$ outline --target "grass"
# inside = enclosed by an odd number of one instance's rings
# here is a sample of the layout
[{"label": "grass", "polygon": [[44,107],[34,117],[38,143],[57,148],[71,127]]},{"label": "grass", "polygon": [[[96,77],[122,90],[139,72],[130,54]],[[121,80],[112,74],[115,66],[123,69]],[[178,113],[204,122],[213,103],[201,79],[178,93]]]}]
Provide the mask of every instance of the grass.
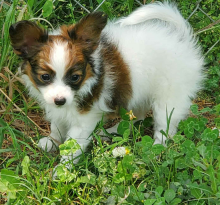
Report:
[{"label": "grass", "polygon": [[[58,169],[58,180],[52,180],[52,170],[59,162],[60,155],[58,151],[54,153],[45,153],[37,147],[37,143],[40,138],[50,133],[49,125],[43,118],[43,112],[35,101],[29,98],[20,78],[17,70],[20,60],[13,54],[8,35],[8,29],[10,25],[18,20],[36,18],[38,23],[51,30],[51,24],[55,27],[62,24],[76,23],[87,12],[74,2],[56,1],[40,1],[30,0],[26,2],[17,0],[13,1],[1,1],[0,6],[0,26],[1,30],[0,49],[0,162],[0,204],[119,204],[143,204],[148,205],[173,204],[220,204],[220,175],[219,171],[220,163],[220,142],[218,129],[212,130],[211,128],[220,126],[220,86],[219,44],[212,48],[219,39],[219,24],[212,26],[212,21],[205,15],[203,11],[216,21],[220,18],[219,1],[205,0],[200,3],[201,10],[197,10],[189,20],[198,36],[206,57],[208,78],[205,84],[205,90],[200,93],[195,105],[191,107],[191,116],[179,124],[179,132],[167,142],[166,148],[161,145],[153,145],[152,134],[152,118],[148,117],[144,121],[133,124],[124,110],[121,113],[121,120],[117,136],[108,135],[112,143],[102,142],[99,135],[100,130],[105,130],[101,121],[94,133],[93,145],[88,153],[84,153],[79,163],[70,171],[60,165]],[[112,0],[104,3],[99,9],[107,13],[110,19],[128,14],[140,5],[135,1]],[[179,1],[179,7],[185,18],[188,18],[196,7],[196,0]],[[87,1],[81,0],[81,4],[92,12],[102,1],[91,0]],[[126,151],[122,156],[114,157],[114,150],[118,147]],[[75,151],[68,149],[68,145],[75,142],[69,141],[61,149],[62,153]],[[132,132],[127,128],[132,125]]]}]

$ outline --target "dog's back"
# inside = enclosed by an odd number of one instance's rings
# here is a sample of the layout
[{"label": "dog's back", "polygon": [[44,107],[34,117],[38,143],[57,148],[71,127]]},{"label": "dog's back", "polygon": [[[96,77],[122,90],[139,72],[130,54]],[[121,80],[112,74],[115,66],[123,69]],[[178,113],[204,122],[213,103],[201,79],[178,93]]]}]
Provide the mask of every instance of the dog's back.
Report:
[{"label": "dog's back", "polygon": [[197,45],[197,41],[193,34],[190,26],[181,15],[175,6],[167,3],[155,3],[139,8],[129,16],[120,20],[108,24],[101,34],[107,37],[108,41],[115,45],[120,52],[124,61],[130,70],[132,87],[132,97],[128,105],[128,109],[132,109],[140,118],[143,118],[147,110],[151,108],[153,109],[155,121],[155,127],[157,135],[161,135],[159,131],[166,128],[166,109],[170,113],[173,108],[175,109],[172,118],[170,129],[170,134],[174,134],[179,121],[185,117],[191,104],[191,100],[201,88],[202,82],[204,78],[203,70],[204,66],[204,61],[201,52],[201,48]]}]

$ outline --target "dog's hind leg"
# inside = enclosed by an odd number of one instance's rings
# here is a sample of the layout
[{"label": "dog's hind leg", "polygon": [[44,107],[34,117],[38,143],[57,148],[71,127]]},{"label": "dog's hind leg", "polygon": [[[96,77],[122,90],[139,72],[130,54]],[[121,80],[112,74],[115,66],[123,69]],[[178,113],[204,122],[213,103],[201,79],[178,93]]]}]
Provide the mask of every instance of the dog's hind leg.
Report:
[{"label": "dog's hind leg", "polygon": [[[188,113],[189,107],[190,109],[191,102],[190,98],[187,96],[177,96],[173,96],[173,100],[171,96],[170,98],[164,101],[159,100],[155,100],[152,104],[154,121],[154,134],[155,144],[165,144],[166,138],[160,131],[163,130],[167,135],[168,133],[168,137],[173,137],[175,134],[177,130],[178,125],[181,120],[185,118]],[[168,119],[170,116],[170,122]],[[172,111],[172,116],[171,114]]]}]

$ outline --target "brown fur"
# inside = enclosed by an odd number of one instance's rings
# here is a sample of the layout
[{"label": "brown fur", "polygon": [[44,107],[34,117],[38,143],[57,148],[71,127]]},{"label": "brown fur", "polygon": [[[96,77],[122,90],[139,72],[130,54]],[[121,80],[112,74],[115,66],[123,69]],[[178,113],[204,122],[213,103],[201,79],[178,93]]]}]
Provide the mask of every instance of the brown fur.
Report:
[{"label": "brown fur", "polygon": [[38,89],[36,83],[32,77],[31,72],[31,66],[29,62],[27,61],[23,63],[21,67],[21,68],[23,71],[23,73],[29,76],[29,78],[33,84],[36,89]]},{"label": "brown fur", "polygon": [[124,108],[127,108],[128,102],[132,96],[132,90],[130,73],[128,67],[125,63],[119,52],[115,46],[109,43],[104,41],[104,45],[102,50],[101,51],[103,58],[103,64],[105,71],[105,72],[112,73],[114,78],[116,79],[115,86],[114,90],[113,91],[112,101],[111,102],[107,102],[110,108],[114,110],[117,110],[117,106],[120,106]]},{"label": "brown fur", "polygon": [[22,21],[12,25],[9,30],[11,42],[16,54],[22,57],[27,59],[33,57],[38,51],[40,46],[47,41],[47,32],[46,32],[35,24],[35,23],[29,21],[23,20],[25,21]]}]

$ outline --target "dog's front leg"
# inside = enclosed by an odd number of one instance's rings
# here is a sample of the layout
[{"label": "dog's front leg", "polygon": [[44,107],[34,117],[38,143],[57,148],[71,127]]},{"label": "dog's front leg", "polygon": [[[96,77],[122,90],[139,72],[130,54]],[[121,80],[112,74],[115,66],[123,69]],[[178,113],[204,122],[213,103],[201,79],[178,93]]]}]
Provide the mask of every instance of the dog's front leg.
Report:
[{"label": "dog's front leg", "polygon": [[[86,149],[90,143],[91,142],[91,138],[90,135],[94,128],[93,128],[90,130],[86,130],[84,129],[80,126],[73,126],[68,132],[67,136],[67,140],[71,139],[75,139],[80,146],[80,149],[76,151],[76,152],[66,156],[62,156],[61,161],[62,164],[66,164],[66,167],[71,167],[71,163],[75,164],[78,163],[79,159],[80,159],[79,157]],[[70,163],[67,163],[68,162]],[[68,164],[70,165],[67,165]]]},{"label": "dog's front leg", "polygon": [[[67,134],[67,140],[70,139],[75,139],[80,146],[80,149],[78,150],[74,153],[70,155],[66,156],[62,156],[61,161],[62,164],[66,164],[66,167],[69,168],[71,167],[71,163],[75,164],[79,162],[80,156],[87,148],[90,143],[92,138],[91,135],[97,124],[101,119],[102,115],[86,115],[85,117],[81,117],[79,121],[79,124],[73,125],[69,130]],[[69,162],[69,163],[66,162],[70,161]]]},{"label": "dog's front leg", "polygon": [[45,151],[51,152],[49,151],[55,151],[58,146],[65,140],[67,132],[67,129],[65,125],[60,122],[51,121],[51,132],[50,136],[42,138],[39,140],[38,147],[39,147]]}]

